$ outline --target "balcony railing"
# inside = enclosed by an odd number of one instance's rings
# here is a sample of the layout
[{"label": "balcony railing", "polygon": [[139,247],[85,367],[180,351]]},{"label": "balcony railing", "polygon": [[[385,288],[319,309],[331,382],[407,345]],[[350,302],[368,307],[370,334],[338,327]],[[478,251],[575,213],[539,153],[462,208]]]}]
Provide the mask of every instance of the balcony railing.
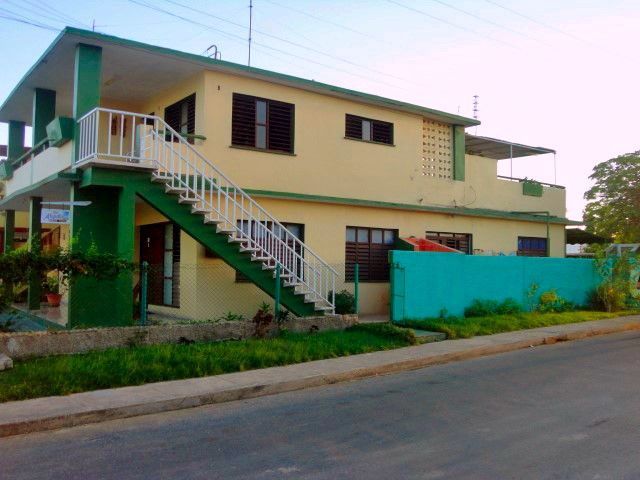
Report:
[{"label": "balcony railing", "polygon": [[521,183],[528,182],[534,182],[539,184],[545,187],[560,189],[565,189],[564,186],[548,183],[542,182],[536,180],[525,178],[521,178],[513,177],[498,175],[497,178],[503,180]]}]

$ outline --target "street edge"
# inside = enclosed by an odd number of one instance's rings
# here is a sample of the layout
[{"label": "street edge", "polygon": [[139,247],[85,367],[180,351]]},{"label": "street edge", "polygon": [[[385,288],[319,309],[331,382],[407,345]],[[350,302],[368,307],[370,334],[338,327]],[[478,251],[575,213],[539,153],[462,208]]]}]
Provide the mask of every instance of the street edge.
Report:
[{"label": "street edge", "polygon": [[590,337],[640,329],[640,322],[636,321],[613,326],[590,328],[572,332],[549,335],[508,343],[472,348],[465,351],[446,354],[433,355],[371,367],[355,369],[347,372],[325,375],[319,375],[286,381],[279,381],[246,387],[233,388],[221,391],[120,407],[42,418],[28,419],[0,425],[0,438],[17,435],[78,426],[112,420],[159,413],[276,394],[371,377],[418,369],[436,365],[465,360],[538,346],[554,344],[560,342],[578,340]]}]

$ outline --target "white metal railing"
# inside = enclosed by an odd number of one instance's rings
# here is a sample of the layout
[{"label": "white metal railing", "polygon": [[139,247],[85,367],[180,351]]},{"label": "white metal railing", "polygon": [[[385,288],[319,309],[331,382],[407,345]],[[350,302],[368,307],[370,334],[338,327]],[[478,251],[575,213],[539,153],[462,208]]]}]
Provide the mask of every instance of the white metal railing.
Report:
[{"label": "white metal railing", "polygon": [[265,268],[274,269],[279,265],[285,285],[295,286],[298,292],[322,309],[334,311],[335,303],[335,285],[337,272],[310,248],[301,241],[207,159],[184,138],[159,117],[96,107],[79,120],[80,138],[78,164],[97,158],[136,164],[153,167],[155,177],[164,181],[169,188],[179,193],[182,201],[193,204],[193,209],[204,214],[206,221],[217,224],[218,230],[226,232],[231,241],[237,242],[240,248],[251,253],[255,260],[261,260]]}]

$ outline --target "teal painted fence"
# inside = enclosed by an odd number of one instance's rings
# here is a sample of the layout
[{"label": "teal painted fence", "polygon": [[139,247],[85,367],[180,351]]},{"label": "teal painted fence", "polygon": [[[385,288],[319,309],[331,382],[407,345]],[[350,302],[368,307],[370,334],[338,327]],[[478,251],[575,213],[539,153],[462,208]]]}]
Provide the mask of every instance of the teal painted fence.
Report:
[{"label": "teal painted fence", "polygon": [[392,251],[390,255],[391,270],[390,307],[392,321],[438,317],[445,309],[447,315],[463,316],[464,309],[477,299],[503,300],[510,297],[526,306],[528,302],[527,292],[533,284],[539,285],[538,294],[555,288],[560,296],[577,304],[585,305],[589,292],[599,284],[600,280],[590,259],[575,259],[505,256],[475,256],[430,252]]}]

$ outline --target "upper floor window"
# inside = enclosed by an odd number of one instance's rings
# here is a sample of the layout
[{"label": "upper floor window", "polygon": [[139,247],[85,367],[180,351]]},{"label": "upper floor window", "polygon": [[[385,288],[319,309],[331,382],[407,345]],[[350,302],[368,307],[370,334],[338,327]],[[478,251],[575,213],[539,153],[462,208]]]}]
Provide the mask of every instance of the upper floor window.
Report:
[{"label": "upper floor window", "polygon": [[426,239],[457,250],[469,255],[472,255],[472,235],[467,233],[460,233],[438,232],[426,231]]},{"label": "upper floor window", "polygon": [[[191,135],[195,134],[195,107],[196,95],[195,93],[165,108],[165,114],[164,112],[165,122],[174,130],[183,135]],[[193,142],[193,138],[188,138],[189,142]]]},{"label": "upper floor window", "polygon": [[345,131],[345,137],[347,138],[393,145],[393,123],[370,119],[349,114],[346,114]]},{"label": "upper floor window", "polygon": [[295,108],[293,104],[235,93],[233,97],[232,124],[232,145],[241,146],[280,152],[293,153],[294,143],[294,114]]},{"label": "upper floor window", "polygon": [[541,237],[526,237],[518,236],[518,247],[517,256],[534,256],[541,257],[548,256],[547,247],[548,246],[547,242],[548,242],[547,238]]}]

